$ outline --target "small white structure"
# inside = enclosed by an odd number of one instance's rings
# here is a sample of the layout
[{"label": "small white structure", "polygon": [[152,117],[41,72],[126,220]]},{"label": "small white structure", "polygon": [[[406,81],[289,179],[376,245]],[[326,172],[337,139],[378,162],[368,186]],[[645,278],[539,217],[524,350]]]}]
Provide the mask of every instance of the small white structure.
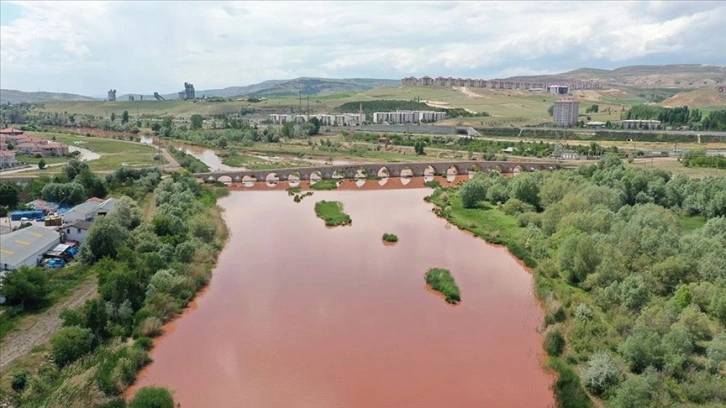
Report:
[{"label": "small white structure", "polygon": [[80,244],[84,242],[91,225],[91,221],[82,220],[78,220],[71,224],[64,226],[60,228],[65,236],[65,240],[75,241]]}]

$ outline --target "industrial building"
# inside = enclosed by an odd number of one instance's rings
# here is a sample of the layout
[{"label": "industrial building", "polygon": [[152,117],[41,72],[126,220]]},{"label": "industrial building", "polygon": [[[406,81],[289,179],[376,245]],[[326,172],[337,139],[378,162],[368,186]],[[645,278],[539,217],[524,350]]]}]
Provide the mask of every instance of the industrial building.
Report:
[{"label": "industrial building", "polygon": [[72,208],[63,214],[63,219],[65,224],[70,224],[80,220],[91,221],[97,217],[106,215],[112,211],[116,201],[113,197],[105,200],[92,198]]},{"label": "industrial building", "polygon": [[111,102],[115,102],[116,100],[116,90],[114,89],[112,89],[108,91],[108,101]]},{"label": "industrial building", "polygon": [[549,94],[560,95],[567,95],[569,92],[569,87],[565,85],[551,85],[547,87],[547,91]]},{"label": "industrial building", "polygon": [[571,100],[561,100],[555,102],[553,112],[554,121],[556,126],[565,127],[571,127],[576,125],[578,121],[579,102]]},{"label": "industrial building", "polygon": [[195,99],[195,92],[194,85],[190,83],[185,82],[184,85],[184,91],[180,91],[178,94],[179,99],[182,100],[186,100]]},{"label": "industrial building", "polygon": [[39,226],[29,226],[6,234],[0,235],[0,270],[5,271],[12,271],[22,266],[27,266],[31,267],[35,266],[42,260],[43,254],[50,250],[60,243],[60,234],[52,229]]}]

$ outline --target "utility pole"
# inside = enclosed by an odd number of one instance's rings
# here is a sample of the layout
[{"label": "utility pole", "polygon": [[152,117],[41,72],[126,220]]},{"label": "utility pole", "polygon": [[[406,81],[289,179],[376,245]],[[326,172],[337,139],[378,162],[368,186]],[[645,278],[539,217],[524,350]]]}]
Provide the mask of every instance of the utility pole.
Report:
[{"label": "utility pole", "polygon": [[302,91],[299,91],[299,102],[298,113],[302,113],[301,105],[302,101],[301,94],[302,96]]}]

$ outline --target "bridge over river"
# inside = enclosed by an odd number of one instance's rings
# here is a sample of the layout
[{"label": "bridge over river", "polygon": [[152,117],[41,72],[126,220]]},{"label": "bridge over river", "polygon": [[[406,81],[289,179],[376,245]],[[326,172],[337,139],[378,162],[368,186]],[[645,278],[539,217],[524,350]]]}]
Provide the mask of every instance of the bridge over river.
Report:
[{"label": "bridge over river", "polygon": [[312,178],[323,179],[344,178],[351,179],[371,177],[409,177],[432,176],[445,176],[453,174],[467,174],[471,171],[482,172],[489,172],[494,171],[513,174],[543,170],[551,170],[560,168],[560,164],[552,162],[475,161],[458,161],[454,162],[427,162],[405,163],[367,163],[344,165],[338,165],[260,170],[221,171],[214,172],[196,173],[195,176],[205,181],[240,182],[274,180],[308,180]]}]

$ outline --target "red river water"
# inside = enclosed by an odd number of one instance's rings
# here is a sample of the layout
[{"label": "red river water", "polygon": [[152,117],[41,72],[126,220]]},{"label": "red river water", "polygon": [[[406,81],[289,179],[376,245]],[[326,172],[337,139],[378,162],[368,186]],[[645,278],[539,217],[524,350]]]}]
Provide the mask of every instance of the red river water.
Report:
[{"label": "red river water", "polygon": [[[350,182],[336,191],[318,191],[298,204],[283,191],[235,191],[220,201],[231,236],[220,256],[210,284],[180,318],[167,325],[151,354],[154,362],[142,371],[136,384],[126,394],[129,398],[140,386],[159,385],[169,387],[182,408],[221,407],[278,408],[481,407],[553,407],[552,376],[542,369],[542,339],[537,330],[543,314],[533,294],[532,275],[503,248],[491,246],[435,216],[423,198],[432,190],[415,187],[418,183],[396,189],[357,188]],[[444,302],[443,296],[427,288],[423,274],[431,267],[449,268],[461,290],[462,302],[454,307]],[[314,203],[322,199],[341,201],[353,221],[352,226],[329,228],[314,213]],[[398,234],[399,243],[385,245],[380,238],[385,231]]]}]

